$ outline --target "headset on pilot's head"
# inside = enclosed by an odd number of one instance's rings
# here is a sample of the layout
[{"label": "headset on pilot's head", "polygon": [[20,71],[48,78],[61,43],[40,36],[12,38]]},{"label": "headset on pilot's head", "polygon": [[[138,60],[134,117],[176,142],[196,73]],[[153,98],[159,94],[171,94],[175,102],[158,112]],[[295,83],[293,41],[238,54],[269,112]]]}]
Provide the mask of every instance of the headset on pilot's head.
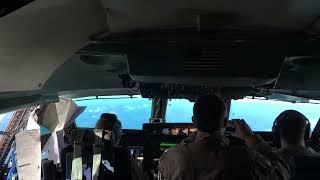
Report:
[{"label": "headset on pilot's head", "polygon": [[[118,146],[120,142],[122,135],[123,135],[121,122],[120,122],[115,114],[107,113],[102,113],[99,120],[97,123],[97,126],[101,126],[102,125],[98,125],[98,123],[102,123],[101,119],[105,119],[106,120],[111,121],[111,130],[110,128],[111,132],[112,130],[111,141],[114,146]],[[103,129],[105,128],[99,127]]]},{"label": "headset on pilot's head", "polygon": [[[275,120],[272,127],[273,141],[274,145],[279,148],[281,147],[280,132],[279,127],[280,129],[280,125],[279,121],[282,119],[286,118],[288,111],[293,111],[291,110],[288,110],[281,112]],[[311,129],[311,125],[309,120],[302,114],[300,112],[296,111],[302,115],[301,117],[305,120],[306,124],[306,128],[304,138],[306,145],[308,142],[310,137]]]}]

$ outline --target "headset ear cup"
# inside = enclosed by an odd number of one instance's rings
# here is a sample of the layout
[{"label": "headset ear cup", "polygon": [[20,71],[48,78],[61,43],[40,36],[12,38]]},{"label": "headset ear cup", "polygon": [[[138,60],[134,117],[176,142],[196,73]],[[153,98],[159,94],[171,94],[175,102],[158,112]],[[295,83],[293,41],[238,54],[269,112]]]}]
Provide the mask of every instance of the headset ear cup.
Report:
[{"label": "headset ear cup", "polygon": [[306,144],[308,144],[310,137],[311,129],[311,125],[309,121],[310,120],[306,120],[307,125],[306,126],[305,135],[304,139]]},{"label": "headset ear cup", "polygon": [[277,123],[277,121],[275,121],[272,128],[273,139],[273,143],[274,147],[280,148],[281,146],[280,134],[279,129]]},{"label": "headset ear cup", "polygon": [[280,136],[279,121],[282,117],[283,119],[283,114],[280,114],[275,120],[273,124],[272,130],[273,134],[273,143],[274,147],[281,148],[281,141]]}]

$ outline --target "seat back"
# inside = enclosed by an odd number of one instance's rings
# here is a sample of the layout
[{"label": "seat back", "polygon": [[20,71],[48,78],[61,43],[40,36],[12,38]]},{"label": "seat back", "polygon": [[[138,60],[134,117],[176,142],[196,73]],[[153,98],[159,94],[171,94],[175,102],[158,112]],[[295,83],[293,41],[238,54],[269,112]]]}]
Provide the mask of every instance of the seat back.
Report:
[{"label": "seat back", "polygon": [[64,171],[64,175],[66,175],[62,177],[65,177],[64,180],[71,180],[71,175],[72,165],[73,153],[71,152],[68,153],[64,156],[66,156],[65,161],[65,165],[62,170]]},{"label": "seat back", "polygon": [[56,168],[53,161],[51,160],[42,160],[42,171],[43,179],[46,180],[54,180],[58,179],[56,177]]},{"label": "seat back", "polygon": [[[97,136],[97,130],[89,129],[76,129],[71,132],[70,137],[70,143],[74,146],[70,148],[63,153],[64,159],[62,168],[64,172],[64,179],[72,179],[72,173],[75,173],[74,168],[75,164],[77,169],[78,170],[75,171],[79,173],[80,165],[86,165],[91,168],[91,174],[98,174],[98,177],[93,177],[93,179],[105,179],[106,176],[109,180],[116,179],[126,179],[130,180],[130,166],[129,151],[125,148],[115,148],[109,145],[108,141],[102,140],[105,134]],[[73,161],[80,156],[81,162]],[[83,175],[81,171],[76,177]],[[111,166],[114,172],[109,172]],[[101,143],[97,141],[100,137]],[[107,161],[108,166],[104,165]],[[98,171],[98,173],[93,173],[96,172]],[[96,159],[100,156],[100,158]]]},{"label": "seat back", "polygon": [[320,156],[302,156],[300,157],[295,157],[294,160],[294,177],[291,179],[298,180],[319,179],[320,179]]}]

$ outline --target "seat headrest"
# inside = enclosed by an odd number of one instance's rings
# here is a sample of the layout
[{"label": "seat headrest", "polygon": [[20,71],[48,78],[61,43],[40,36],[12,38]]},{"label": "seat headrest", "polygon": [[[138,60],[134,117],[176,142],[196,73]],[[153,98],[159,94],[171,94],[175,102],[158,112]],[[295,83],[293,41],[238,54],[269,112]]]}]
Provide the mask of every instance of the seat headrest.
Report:
[{"label": "seat headrest", "polygon": [[95,139],[95,135],[93,129],[75,129],[70,132],[70,134],[69,139],[72,146],[73,146],[75,141],[84,145],[92,145],[94,143]]},{"label": "seat headrest", "polygon": [[315,169],[315,168],[320,170],[320,154],[316,154],[312,156],[299,156],[294,158],[294,163],[295,161],[296,168],[308,169],[313,168],[311,169]]}]

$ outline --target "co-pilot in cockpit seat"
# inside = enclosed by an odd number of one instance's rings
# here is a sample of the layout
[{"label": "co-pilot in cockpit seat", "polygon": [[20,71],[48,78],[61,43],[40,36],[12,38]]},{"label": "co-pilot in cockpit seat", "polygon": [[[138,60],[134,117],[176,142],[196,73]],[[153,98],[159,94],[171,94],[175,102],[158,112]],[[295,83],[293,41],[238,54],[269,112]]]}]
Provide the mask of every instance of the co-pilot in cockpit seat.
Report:
[{"label": "co-pilot in cockpit seat", "polygon": [[281,148],[277,150],[277,153],[287,162],[290,167],[291,175],[291,179],[297,180],[304,179],[320,179],[320,173],[319,175],[320,167],[320,154],[315,152],[314,150],[308,147],[308,143],[310,136],[311,125],[308,119],[301,113],[297,111],[293,110],[286,110],[279,115],[274,122],[273,127],[274,142],[276,146]]},{"label": "co-pilot in cockpit seat", "polygon": [[[114,147],[115,143],[119,142],[117,137],[119,133],[116,136],[113,127],[118,126],[116,118],[111,124],[105,123],[99,124],[100,120],[97,124],[97,128],[106,128],[104,129],[76,129],[71,132],[70,137],[70,142],[73,146],[69,152],[66,151],[62,156],[66,156],[65,161],[62,166],[65,175],[64,179],[91,179],[95,180],[104,179],[131,179],[130,168],[130,159],[129,152],[126,148]],[[103,114],[101,117],[102,118],[106,119]],[[110,121],[110,115],[111,114],[107,115]],[[108,126],[102,126],[106,124]]]}]

